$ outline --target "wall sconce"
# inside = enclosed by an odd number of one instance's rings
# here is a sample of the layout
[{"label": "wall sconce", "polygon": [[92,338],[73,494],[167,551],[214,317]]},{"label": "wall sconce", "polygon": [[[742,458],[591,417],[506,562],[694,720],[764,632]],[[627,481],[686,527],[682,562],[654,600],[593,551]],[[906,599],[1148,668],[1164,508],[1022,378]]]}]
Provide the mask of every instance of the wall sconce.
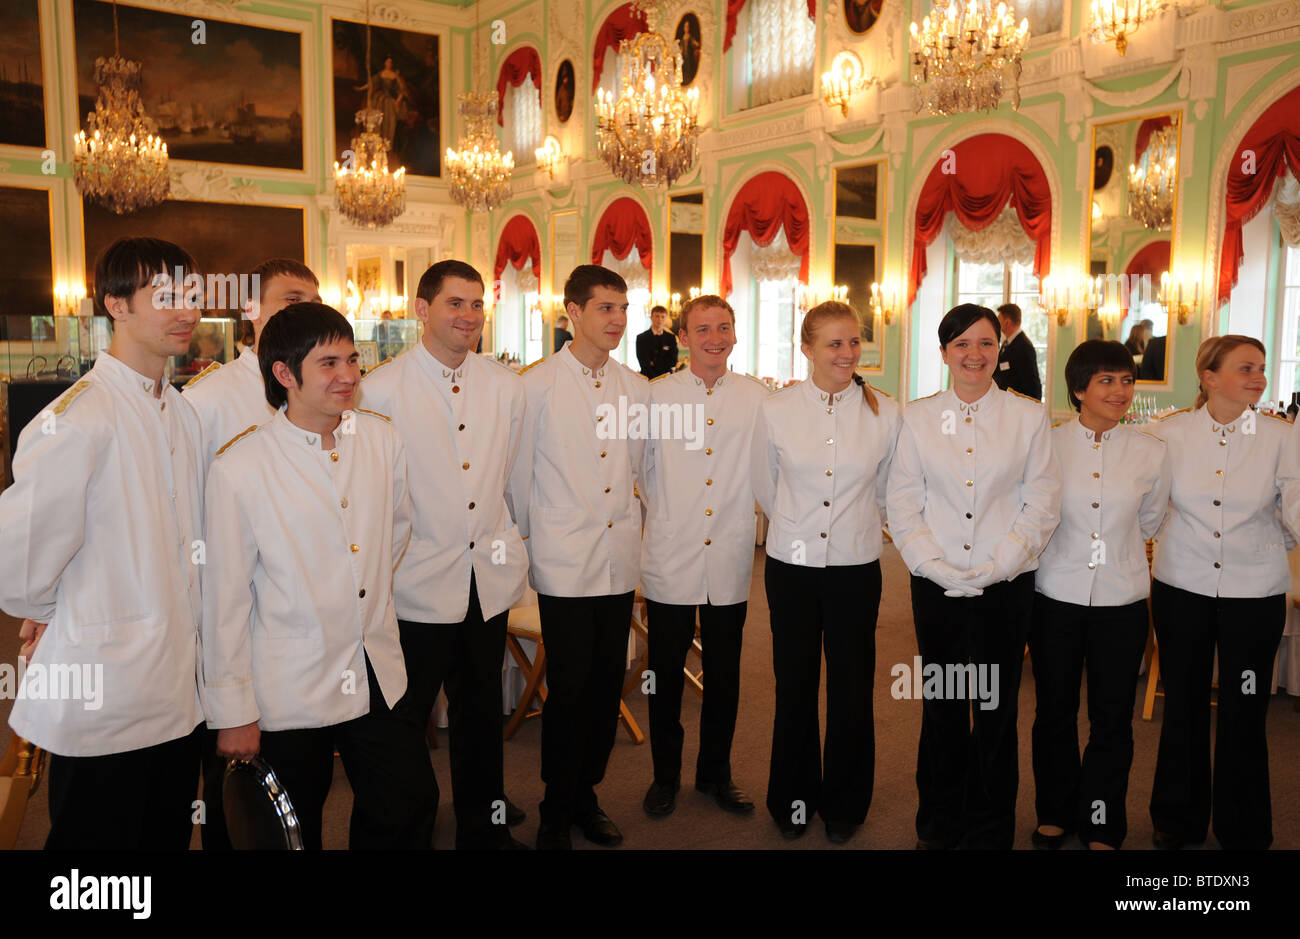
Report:
[{"label": "wall sconce", "polygon": [[860,58],[853,51],[843,50],[832,61],[830,70],[824,73],[821,78],[822,97],[827,107],[840,109],[842,116],[847,117],[850,102],[854,94],[865,90],[878,80],[873,77],[867,78]]},{"label": "wall sconce", "polygon": [[553,180],[555,176],[555,171],[563,165],[564,155],[557,139],[553,136],[547,135],[542,147],[535,150],[535,156],[538,169],[547,173],[548,177]]},{"label": "wall sconce", "polygon": [[887,326],[892,324],[892,319],[899,306],[899,292],[896,288],[882,287],[877,283],[871,283],[871,291],[870,308],[873,316],[879,316],[882,320],[883,324]]},{"label": "wall sconce", "polygon": [[822,303],[832,301],[847,302],[848,287],[843,285],[824,286],[815,288],[800,282],[796,284],[796,295],[795,300],[798,311],[805,314],[810,310]]},{"label": "wall sconce", "polygon": [[1042,312],[1049,317],[1055,317],[1058,328],[1068,326],[1071,314],[1082,304],[1088,305],[1086,299],[1090,292],[1081,279],[1049,275],[1040,282],[1039,306]]},{"label": "wall sconce", "polygon": [[55,285],[53,290],[56,315],[62,315],[71,316],[79,314],[82,302],[87,295],[84,285],[76,283],[60,283]]},{"label": "wall sconce", "polygon": [[1200,281],[1194,278],[1187,282],[1180,278],[1174,279],[1167,270],[1161,277],[1160,289],[1157,299],[1167,316],[1175,317],[1180,326],[1188,325],[1194,312],[1198,309],[1200,298]]}]

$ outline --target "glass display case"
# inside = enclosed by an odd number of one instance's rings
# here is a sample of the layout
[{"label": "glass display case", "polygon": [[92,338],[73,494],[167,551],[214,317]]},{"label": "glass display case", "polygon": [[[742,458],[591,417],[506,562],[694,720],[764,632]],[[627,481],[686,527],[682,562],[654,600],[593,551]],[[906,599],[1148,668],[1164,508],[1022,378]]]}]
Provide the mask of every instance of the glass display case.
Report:
[{"label": "glass display case", "polygon": [[89,370],[99,352],[108,347],[112,333],[111,322],[108,316],[0,316],[0,373],[15,381],[73,381]]},{"label": "glass display case", "polygon": [[351,321],[363,371],[368,370],[386,359],[393,357],[413,347],[420,339],[421,322],[416,318],[392,319],[355,318]]},{"label": "glass display case", "polygon": [[168,378],[175,383],[187,381],[215,362],[223,365],[233,361],[239,354],[237,343],[240,325],[240,320],[224,317],[203,317],[196,326],[192,336],[188,353],[171,357],[169,362]]}]

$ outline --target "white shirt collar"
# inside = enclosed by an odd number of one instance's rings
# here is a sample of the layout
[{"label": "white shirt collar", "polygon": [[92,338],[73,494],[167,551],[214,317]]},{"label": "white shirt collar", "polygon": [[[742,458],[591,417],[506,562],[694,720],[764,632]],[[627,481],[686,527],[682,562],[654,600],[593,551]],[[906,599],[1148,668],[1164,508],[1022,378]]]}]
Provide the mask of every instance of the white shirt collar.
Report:
[{"label": "white shirt collar", "polygon": [[[1095,432],[1082,425],[1081,421],[1077,415],[1073,421],[1073,432],[1088,442],[1094,444],[1098,443],[1095,436]],[[1109,441],[1121,425],[1116,425],[1116,427],[1102,433],[1101,442]]]},{"label": "white shirt collar", "polygon": [[[321,450],[321,435],[298,426],[287,418],[287,405],[280,408],[270,422],[270,429],[288,439],[315,450]],[[341,416],[342,420],[339,426],[335,428],[335,445],[333,449],[338,450],[345,435],[339,432],[351,415],[354,421],[356,416],[350,411],[344,411]]]},{"label": "white shirt collar", "polygon": [[572,352],[570,342],[566,344],[559,357],[585,382],[592,383],[603,382],[612,364],[612,360],[607,357],[604,365],[594,370],[582,363]]},{"label": "white shirt collar", "polygon": [[[104,376],[116,387],[124,391],[140,391],[156,399],[155,392],[157,386],[154,380],[140,373],[124,362],[105,350],[100,352],[96,360],[96,368],[103,370]],[[161,395],[166,396],[170,387],[164,376]]]}]

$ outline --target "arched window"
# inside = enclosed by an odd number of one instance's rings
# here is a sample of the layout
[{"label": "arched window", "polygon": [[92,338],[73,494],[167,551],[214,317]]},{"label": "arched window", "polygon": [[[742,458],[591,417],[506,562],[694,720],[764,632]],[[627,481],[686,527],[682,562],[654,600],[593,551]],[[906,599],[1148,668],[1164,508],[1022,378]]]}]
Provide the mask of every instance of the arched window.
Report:
[{"label": "arched window", "polygon": [[814,90],[814,68],[816,56],[815,27],[815,0],[729,0],[727,7],[724,52],[735,46],[731,59],[732,105],[737,109],[753,107],[810,93]]},{"label": "arched window", "polygon": [[617,51],[622,40],[630,39],[647,30],[643,14],[628,3],[617,8],[607,17],[596,35],[592,51],[593,73],[593,98],[597,89],[604,89],[607,93],[617,97],[621,90],[622,58]]},{"label": "arched window", "polygon": [[806,361],[800,352],[798,337],[803,318],[797,303],[798,283],[808,281],[810,242],[808,208],[795,182],[780,172],[761,172],[744,184],[731,203],[724,229],[721,292],[736,309],[739,337],[728,363],[738,370],[783,381],[806,377]]},{"label": "arched window", "polygon": [[606,208],[594,231],[591,261],[617,272],[627,281],[629,306],[625,332],[619,347],[610,354],[616,359],[634,370],[640,370],[635,355],[636,336],[650,327],[649,316],[653,240],[649,219],[641,205],[632,198],[625,197],[616,200]]},{"label": "arched window", "polygon": [[522,364],[530,364],[543,356],[543,342],[539,291],[540,244],[536,229],[526,216],[518,215],[508,221],[500,236],[494,267],[495,302],[494,307],[493,352],[519,358]]},{"label": "arched window", "polygon": [[502,65],[497,84],[498,104],[498,123],[505,128],[508,137],[505,146],[513,151],[516,166],[535,161],[535,150],[541,145],[543,121],[541,103],[541,65],[537,49],[524,45],[511,53]]}]

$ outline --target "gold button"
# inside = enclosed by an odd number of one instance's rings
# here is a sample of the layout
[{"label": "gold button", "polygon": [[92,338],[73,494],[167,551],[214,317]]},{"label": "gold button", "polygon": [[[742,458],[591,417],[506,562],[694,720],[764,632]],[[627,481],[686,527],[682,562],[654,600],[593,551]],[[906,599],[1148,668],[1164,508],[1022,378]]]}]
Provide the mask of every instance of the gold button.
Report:
[{"label": "gold button", "polygon": [[350,545],[350,549],[352,553],[359,553],[359,546],[355,543]]},{"label": "gold button", "polygon": [[599,381],[595,381],[595,386],[596,388],[600,388],[603,384]]},{"label": "gold button", "polygon": [[166,403],[166,401],[162,401],[160,408],[161,411],[165,411]]},{"label": "gold button", "polygon": [[605,415],[603,414],[597,416],[597,421],[598,423],[602,421],[603,421]]},{"label": "gold button", "polygon": [[1100,449],[1100,444],[1096,443],[1095,442],[1092,446],[1094,450],[1096,449]]},{"label": "gold button", "polygon": [[1216,531],[1212,535],[1216,538],[1220,538],[1221,536],[1220,532]]},{"label": "gold button", "polygon": [[1214,506],[1221,506],[1221,501],[1217,499],[1213,500],[1213,502]]},{"label": "gold button", "polygon": [[706,508],[705,512],[706,516],[710,516],[713,514],[711,508]]},{"label": "gold button", "polygon": [[822,539],[826,539],[828,537],[826,532],[822,532],[821,531],[820,536]]},{"label": "gold button", "polygon": [[1222,446],[1226,446],[1227,442],[1226,438],[1221,438],[1219,441],[1219,445]]},{"label": "gold button", "polygon": [[607,528],[612,528],[612,521],[607,521]]},{"label": "gold button", "polygon": [[824,473],[829,477],[833,475],[833,471],[831,469],[827,469]]},{"label": "gold button", "polygon": [[712,450],[712,449],[707,447],[705,451],[706,455],[711,455],[713,451]]},{"label": "gold button", "polygon": [[826,442],[829,446],[834,444],[834,439],[832,438],[827,438]]},{"label": "gold button", "polygon": [[964,419],[966,423],[970,423],[972,422],[972,418],[968,416]]},{"label": "gold button", "polygon": [[711,544],[711,539],[707,538],[704,540],[704,544],[707,546]]},{"label": "gold button", "polygon": [[1091,507],[1095,509],[1095,508],[1099,508],[1099,502],[1093,502],[1092,504],[1091,502]]},{"label": "gold button", "polygon": [[708,389],[707,391],[706,389],[706,395],[710,396],[714,393],[712,389]]},{"label": "gold button", "polygon": [[714,481],[710,478],[706,478],[706,486],[711,486],[713,482]]},{"label": "gold button", "polygon": [[476,542],[472,541],[469,544],[469,549],[472,549],[471,550],[475,547],[475,543]]},{"label": "gold button", "polygon": [[458,431],[463,431],[465,428],[465,424],[461,423],[463,424],[459,424],[458,429]]},{"label": "gold button", "polygon": [[824,500],[823,504],[825,507],[829,507],[831,503],[828,500]]},{"label": "gold button", "polygon": [[706,424],[710,426],[714,424],[714,420],[713,418],[709,418],[707,419],[706,420]]},{"label": "gold button", "polygon": [[346,509],[349,504],[347,497],[342,498],[340,502],[341,508]]},{"label": "gold button", "polygon": [[468,510],[472,510],[475,508],[475,504],[472,500],[468,505]]},{"label": "gold button", "polygon": [[828,407],[826,411],[827,414],[830,415],[834,414],[834,409],[830,407]]},{"label": "gold button", "polygon": [[1220,563],[1218,562],[1214,562],[1214,565],[1213,565],[1215,569],[1220,569],[1221,567]]},{"label": "gold button", "polygon": [[458,393],[460,389],[458,385],[453,385],[451,389],[453,393]]},{"label": "gold button", "polygon": [[973,517],[972,513],[968,512],[964,514],[967,519],[972,519]]},{"label": "gold button", "polygon": [[973,453],[973,448],[966,448],[966,453],[969,454]]},{"label": "gold button", "polygon": [[1095,472],[1092,474],[1092,478],[1100,478],[1100,474]]},{"label": "gold button", "polygon": [[364,599],[366,592],[364,588],[362,588],[359,592],[358,597]]},{"label": "gold button", "polygon": [[970,550],[971,548],[970,544],[964,544],[964,546],[963,546],[965,550]]},{"label": "gold button", "polygon": [[1216,476],[1222,476],[1223,474],[1223,470],[1219,469],[1221,470],[1216,470]]},{"label": "gold button", "polygon": [[470,467],[470,463],[465,461],[462,465],[462,469],[467,471]]},{"label": "gold button", "polygon": [[607,455],[607,451],[603,450],[599,453],[601,458],[605,458]]},{"label": "gold button", "polygon": [[1098,533],[1094,531],[1095,532],[1092,532],[1090,537],[1093,539],[1097,539],[1099,537]]},{"label": "gold button", "polygon": [[605,493],[609,493],[611,491],[611,487],[607,486],[603,489]]},{"label": "gold button", "polygon": [[971,480],[967,480],[965,484],[968,488],[973,486],[973,481]]},{"label": "gold button", "polygon": [[331,462],[339,462],[339,456],[337,452],[331,452],[330,457]]},{"label": "gold button", "polygon": [[1089,562],[1087,566],[1089,570],[1094,570],[1096,566],[1095,562]]}]

